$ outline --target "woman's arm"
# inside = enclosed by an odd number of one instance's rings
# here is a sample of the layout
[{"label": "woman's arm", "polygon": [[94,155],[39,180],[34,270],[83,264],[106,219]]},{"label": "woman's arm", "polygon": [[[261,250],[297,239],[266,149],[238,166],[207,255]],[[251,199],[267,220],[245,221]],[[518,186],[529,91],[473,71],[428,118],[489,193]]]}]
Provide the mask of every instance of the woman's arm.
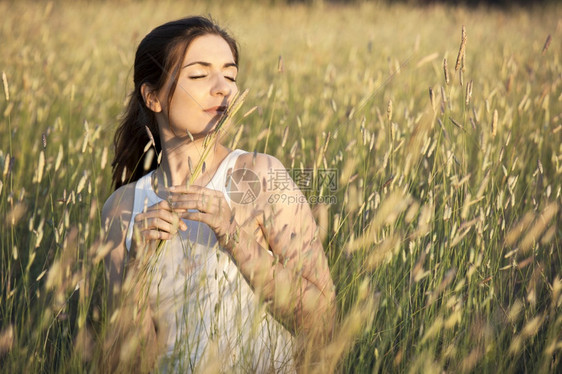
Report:
[{"label": "woman's arm", "polygon": [[149,259],[150,255],[160,240],[167,240],[174,236],[178,229],[186,229],[187,227],[172,210],[168,202],[164,201],[149,207],[144,212],[140,212],[135,216],[134,225],[134,231],[130,251],[125,248],[126,237],[131,219],[134,201],[134,183],[120,188],[111,195],[104,205],[102,212],[102,223],[105,234],[105,240],[111,248],[105,260],[107,276],[112,297],[115,297],[120,290],[125,274],[125,267],[133,269],[143,262]]},{"label": "woman's arm", "polygon": [[[143,261],[148,260],[150,249],[157,241],[148,239],[141,242],[132,241],[132,248],[129,254],[125,246],[126,235],[130,222],[134,199],[134,184],[121,187],[111,195],[104,205],[102,212],[102,224],[105,234],[106,242],[111,248],[105,259],[106,272],[108,283],[108,308],[109,324],[103,345],[104,357],[101,367],[109,371],[138,372],[148,372],[152,369],[161,350],[157,328],[145,289],[142,285],[144,276],[141,270]],[[135,229],[142,233],[137,238],[148,237],[155,234],[150,229],[144,230],[143,226],[148,228],[148,220],[135,219]],[[134,350],[133,356],[123,360],[121,349],[129,342],[135,338],[140,345]],[[158,206],[154,206],[150,211],[153,216],[169,216],[170,212],[158,213]],[[133,255],[138,252],[138,256]]]},{"label": "woman's arm", "polygon": [[102,228],[105,233],[105,241],[111,248],[105,258],[106,275],[108,283],[108,301],[111,308],[114,306],[115,300],[121,289],[124,278],[125,261],[127,257],[125,242],[127,232],[132,212],[134,196],[134,189],[127,185],[120,188],[113,193],[104,204],[102,211]]},{"label": "woman's arm", "polygon": [[[220,243],[231,255],[241,272],[258,295],[269,304],[270,312],[294,333],[303,334],[310,337],[328,336],[332,330],[335,313],[335,293],[325,254],[316,233],[317,228],[309,206],[281,163],[272,156],[257,154],[254,160],[252,154],[241,155],[236,166],[246,167],[258,175],[263,189],[252,204],[233,204],[230,209],[221,192],[194,186],[173,188],[172,206],[176,211],[181,212],[184,218],[205,222],[213,229]],[[278,184],[267,185],[267,179],[273,175],[283,179],[285,189],[281,190]],[[278,194],[284,194],[285,198],[278,198]],[[187,212],[195,208],[199,212]]]},{"label": "woman's arm", "polygon": [[[234,239],[228,242],[226,246],[242,273],[252,286],[258,295],[268,302],[270,311],[291,331],[295,333],[310,335],[329,335],[333,326],[335,312],[333,284],[326,263],[325,257],[320,254],[322,247],[315,242],[302,240],[297,233],[293,230],[294,238],[286,241],[284,245],[275,247],[270,245],[269,250],[257,242],[255,233],[250,233],[240,225],[232,231]],[[270,233],[278,237],[278,233],[270,229]],[[283,243],[280,239],[279,244]]]},{"label": "woman's arm", "polygon": [[333,327],[335,312],[335,292],[326,257],[320,240],[317,236],[317,226],[309,206],[303,194],[290,177],[282,163],[274,157],[263,154],[248,154],[243,162],[256,173],[261,183],[261,191],[255,202],[253,215],[258,222],[264,237],[260,246],[259,237],[242,229],[239,243],[233,246],[232,253],[243,273],[251,276],[261,272],[262,279],[256,282],[261,285],[264,299],[271,301],[273,311],[294,327],[294,331],[299,331],[315,335],[328,335]]}]

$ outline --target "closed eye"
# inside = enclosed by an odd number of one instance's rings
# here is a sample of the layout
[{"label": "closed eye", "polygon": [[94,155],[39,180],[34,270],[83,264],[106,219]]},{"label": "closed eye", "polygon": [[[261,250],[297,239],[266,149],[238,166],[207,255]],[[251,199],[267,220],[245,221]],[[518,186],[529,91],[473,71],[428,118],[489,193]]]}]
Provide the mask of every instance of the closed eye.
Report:
[{"label": "closed eye", "polygon": [[193,80],[198,79],[205,78],[207,76],[205,75],[194,75],[196,76],[191,76],[188,78],[193,79],[195,79]]},{"label": "closed eye", "polygon": [[234,77],[226,76],[224,77],[232,82],[236,82],[236,78]]}]

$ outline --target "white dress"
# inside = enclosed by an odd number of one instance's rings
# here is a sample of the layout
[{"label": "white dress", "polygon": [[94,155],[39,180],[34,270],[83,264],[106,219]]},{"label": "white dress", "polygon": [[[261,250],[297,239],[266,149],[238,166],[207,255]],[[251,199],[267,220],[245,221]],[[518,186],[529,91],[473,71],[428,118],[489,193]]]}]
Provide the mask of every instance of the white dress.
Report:
[{"label": "white dress", "polygon": [[[294,372],[292,339],[288,331],[266,312],[230,257],[218,244],[214,233],[206,224],[195,221],[184,220],[188,228],[166,242],[155,262],[149,293],[151,305],[159,321],[168,332],[167,351],[160,363],[160,372],[199,372],[214,368],[222,372],[258,373],[277,372]],[[152,172],[137,180],[135,188],[134,206],[125,246],[130,249],[134,217],[145,208],[163,200],[151,189]],[[236,149],[223,160],[212,179],[206,187],[223,192],[227,203],[232,204],[227,192],[227,172],[233,168],[239,155],[246,152]]]}]

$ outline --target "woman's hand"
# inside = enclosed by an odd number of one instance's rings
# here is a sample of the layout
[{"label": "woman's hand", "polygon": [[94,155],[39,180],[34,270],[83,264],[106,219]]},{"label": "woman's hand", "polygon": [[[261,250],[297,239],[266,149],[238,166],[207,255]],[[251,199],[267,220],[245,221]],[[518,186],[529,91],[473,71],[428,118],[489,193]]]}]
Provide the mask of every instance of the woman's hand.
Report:
[{"label": "woman's hand", "polygon": [[187,229],[187,225],[181,220],[179,216],[172,208],[169,202],[164,200],[159,203],[153,205],[147,208],[147,210],[136,215],[134,221],[133,238],[140,239],[143,244],[151,240],[167,240],[172,238],[177,232],[179,228],[184,231]]},{"label": "woman's hand", "polygon": [[[252,288],[266,302],[270,313],[292,333],[303,337],[314,346],[321,341],[328,341],[335,317],[335,290],[322,244],[317,235],[317,227],[308,203],[281,163],[272,156],[247,154],[239,156],[238,165],[252,165],[252,171],[258,176],[258,180],[268,180],[272,174],[281,180],[290,183],[285,190],[273,182],[271,187],[264,186],[252,204],[236,205],[236,211],[231,210],[222,192],[196,186],[176,186],[169,189],[172,209],[183,218],[203,222],[213,230],[221,246],[228,251],[239,270]],[[283,200],[271,198],[282,194],[287,198]]]},{"label": "woman's hand", "polygon": [[169,189],[171,196],[170,201],[173,212],[180,215],[182,218],[202,222],[208,225],[214,232],[220,245],[225,249],[229,249],[236,240],[236,236],[238,225],[230,208],[222,192],[199,186],[174,186]]}]

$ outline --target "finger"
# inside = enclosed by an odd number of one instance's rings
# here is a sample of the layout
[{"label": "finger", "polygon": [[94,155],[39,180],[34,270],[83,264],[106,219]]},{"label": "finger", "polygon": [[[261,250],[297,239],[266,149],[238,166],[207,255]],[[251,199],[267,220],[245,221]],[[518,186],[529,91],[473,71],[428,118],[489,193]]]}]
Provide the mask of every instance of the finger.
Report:
[{"label": "finger", "polygon": [[233,212],[228,204],[224,198],[216,199],[212,201],[190,200],[180,200],[172,203],[173,211],[179,214],[184,213],[190,210],[198,210],[204,212],[223,216],[221,215],[231,216]]},{"label": "finger", "polygon": [[178,214],[176,212],[160,211],[155,211],[142,214],[138,214],[135,218],[135,225],[138,225],[142,228],[153,228],[175,233],[178,228],[184,231],[187,229],[186,223],[182,221]]},{"label": "finger", "polygon": [[172,233],[172,234],[177,232],[177,226],[174,225],[157,217],[141,221],[138,223],[138,227],[142,230],[156,230],[165,232]]},{"label": "finger", "polygon": [[205,223],[211,227],[214,227],[214,221],[213,216],[214,215],[203,212],[197,211],[190,211],[182,214],[182,218],[194,221],[198,221],[204,223]]},{"label": "finger", "polygon": [[[135,222],[140,222],[145,220],[154,218],[159,217],[163,217],[167,216],[166,211],[160,210],[150,210],[150,211],[139,213],[134,218]],[[172,221],[172,219],[167,219],[168,221]]]},{"label": "finger", "polygon": [[187,185],[177,185],[175,186],[171,186],[169,189],[170,192],[185,193],[195,193],[204,190],[210,190],[205,187],[201,186],[193,185],[185,186]]},{"label": "finger", "polygon": [[[168,201],[163,200],[159,203],[153,205],[149,207],[145,207],[145,209],[136,215],[135,218],[140,220],[144,219],[148,217],[154,217],[158,216],[167,217],[166,219],[169,221],[173,221],[172,217],[173,215],[171,205]],[[172,216],[169,215],[172,214]]]},{"label": "finger", "polygon": [[221,200],[214,198],[202,197],[204,198],[193,197],[189,198],[187,197],[175,200],[171,204],[172,208],[175,213],[182,212],[189,209],[196,209],[201,211],[210,212],[214,212],[218,211],[218,207],[223,206]]},{"label": "finger", "polygon": [[190,187],[182,186],[176,186],[174,187],[170,187],[169,191],[172,198],[177,197],[184,195],[206,196],[213,197],[223,197],[223,193],[219,191],[199,186],[188,186]]},{"label": "finger", "polygon": [[177,213],[172,211],[164,210],[154,210],[144,213],[140,213],[135,216],[135,223],[140,222],[152,219],[158,218],[174,226],[179,226],[183,230],[188,229],[184,222],[182,222]]},{"label": "finger", "polygon": [[173,203],[177,201],[190,200],[194,200],[201,199],[206,197],[209,199],[208,197],[202,194],[198,193],[191,192],[188,192],[184,193],[171,193],[170,196],[170,202],[173,208]]},{"label": "finger", "polygon": [[135,225],[142,229],[156,229],[174,233],[179,229],[183,231],[187,230],[187,225],[177,215],[172,218],[171,222],[160,217],[144,217],[141,219],[135,219]]},{"label": "finger", "polygon": [[145,213],[140,213],[135,216],[135,222],[140,222],[152,219],[158,218],[171,224],[175,225],[179,223],[179,217],[176,212],[166,211],[154,211]]},{"label": "finger", "polygon": [[210,203],[215,204],[219,204],[226,203],[225,197],[222,192],[208,189],[205,189],[205,191],[201,190],[200,192],[176,193],[173,193],[170,198],[172,209],[176,207],[173,203],[188,201],[200,201],[204,204]]},{"label": "finger", "polygon": [[136,243],[145,243],[150,241],[159,240],[167,240],[172,239],[173,235],[167,232],[150,229],[143,229],[135,226],[134,233],[134,239]]},{"label": "finger", "polygon": [[215,234],[217,238],[222,238],[226,233],[230,232],[230,228],[232,227],[234,221],[234,217],[228,217],[222,216],[215,214],[211,214],[203,212],[195,211],[192,211],[184,213],[183,218],[188,220],[201,222],[209,226],[209,227]]},{"label": "finger", "polygon": [[171,210],[171,208],[170,204],[167,200],[163,200],[158,203],[151,206],[145,208],[144,210],[145,212],[157,210]]},{"label": "finger", "polygon": [[171,234],[166,232],[154,230],[145,230],[141,231],[141,236],[146,240],[168,240],[172,238],[174,236]]},{"label": "finger", "polygon": [[189,210],[198,210],[202,212],[211,213],[215,213],[219,211],[220,202],[214,201],[191,200],[183,200],[185,201],[180,201],[172,203],[173,208],[175,213],[181,213],[185,212]]}]

